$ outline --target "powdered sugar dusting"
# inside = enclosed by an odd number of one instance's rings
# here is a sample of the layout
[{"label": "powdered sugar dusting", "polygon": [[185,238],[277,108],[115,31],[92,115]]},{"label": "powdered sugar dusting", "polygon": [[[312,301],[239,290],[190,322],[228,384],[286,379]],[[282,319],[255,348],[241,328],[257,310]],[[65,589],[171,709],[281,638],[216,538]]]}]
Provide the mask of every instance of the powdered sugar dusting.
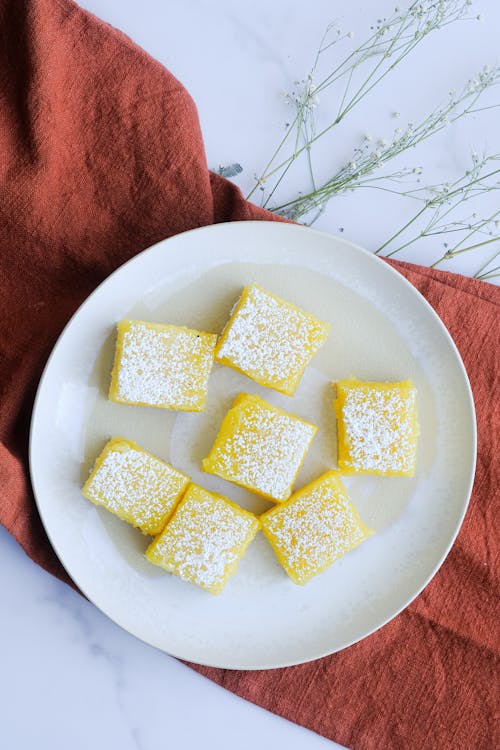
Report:
[{"label": "powdered sugar dusting", "polygon": [[415,464],[416,442],[415,416],[416,412],[416,389],[412,388],[401,389],[397,384],[393,388],[381,389],[372,388],[366,389],[353,386],[345,389],[341,417],[344,424],[348,455],[342,457],[342,467],[360,471],[367,471],[412,473]]},{"label": "powdered sugar dusting", "polygon": [[212,367],[216,336],[173,326],[155,326],[139,321],[132,321],[129,329],[124,331],[121,357],[117,372],[118,400],[126,402],[177,409],[194,410],[203,408],[206,398],[209,374]]},{"label": "powdered sugar dusting", "polygon": [[95,503],[103,506],[109,511],[132,523],[146,533],[155,534],[162,530],[165,523],[189,480],[186,476],[167,464],[142,451],[131,447],[124,441],[119,444],[119,449],[109,449],[102,463],[84,487],[84,496]]},{"label": "powdered sugar dusting", "polygon": [[230,321],[225,331],[217,352],[217,359],[234,366],[258,382],[292,394],[307,364],[325,341],[329,330],[329,326],[311,315],[284,301],[278,299],[256,285],[251,285],[245,289],[242,304]]},{"label": "powdered sugar dusting", "polygon": [[303,421],[292,415],[282,412],[256,396],[245,396],[235,404],[229,414],[237,415],[234,428],[231,434],[224,438],[219,435],[209,456],[204,462],[204,469],[259,493],[277,500],[285,500],[289,497],[294,480],[317,429],[314,425]]},{"label": "powdered sugar dusting", "polygon": [[298,493],[285,504],[262,516],[262,524],[285,567],[291,572],[298,582],[304,582],[365,539],[368,533],[360,526],[357,514],[347,495],[326,477],[323,481],[318,481]]},{"label": "powdered sugar dusting", "polygon": [[182,578],[214,592],[220,591],[258,529],[259,524],[255,516],[245,511],[237,509],[224,499],[192,485],[165,531],[154,543],[149,559]]}]

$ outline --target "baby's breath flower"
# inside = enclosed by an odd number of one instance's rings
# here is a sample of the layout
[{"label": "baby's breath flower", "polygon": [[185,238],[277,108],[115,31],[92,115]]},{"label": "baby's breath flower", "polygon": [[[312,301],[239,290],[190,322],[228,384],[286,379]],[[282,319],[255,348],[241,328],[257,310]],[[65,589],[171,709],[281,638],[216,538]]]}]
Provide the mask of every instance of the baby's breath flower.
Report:
[{"label": "baby's breath flower", "polygon": [[[496,188],[493,178],[500,172],[499,168],[491,168],[500,161],[500,154],[484,157],[480,162],[473,161],[472,167],[465,171],[463,175],[451,183],[447,182],[426,188],[427,195],[423,198],[420,191],[402,191],[403,195],[416,198],[423,201],[423,207],[399,230],[376,251],[377,255],[390,245],[394,246],[396,240],[401,241],[402,236],[425,212],[429,212],[430,217],[421,229],[403,243],[386,253],[388,257],[397,253],[403,248],[424,237],[434,237],[438,235],[444,235],[454,241],[451,247],[449,241],[442,242],[446,251],[438,260],[433,263],[432,268],[456,255],[490,243],[500,241],[500,237],[494,232],[500,224],[500,209],[496,210],[493,214],[485,218],[480,218],[477,211],[473,212],[470,217],[460,221],[451,221],[447,218],[452,210],[471,199]],[[490,238],[476,243],[471,238],[479,233]]]},{"label": "baby's breath flower", "polygon": [[[485,173],[486,165],[494,158],[500,162],[500,155],[494,157],[480,156],[474,151],[471,166],[459,181],[412,190],[394,189],[394,185],[412,180],[414,184],[421,182],[422,167],[408,167],[380,176],[375,173],[408,149],[416,146],[458,119],[478,110],[473,108],[482,93],[500,82],[500,67],[485,67],[460,90],[450,89],[448,100],[419,120],[408,123],[407,128],[396,127],[390,139],[379,138],[373,146],[371,134],[365,134],[341,167],[322,185],[315,180],[311,158],[315,142],[339,124],[407,55],[428,34],[457,20],[478,18],[476,14],[467,17],[470,0],[426,0],[418,3],[411,0],[409,8],[401,10],[397,5],[391,17],[378,19],[371,28],[371,35],[322,78],[318,77],[318,61],[341,40],[354,38],[354,32],[343,33],[337,26],[330,25],[321,43],[315,63],[308,75],[294,83],[294,88],[285,98],[295,112],[273,157],[257,179],[250,195],[257,190],[262,191],[262,205],[295,220],[315,213],[310,223],[320,214],[331,197],[361,187],[378,187],[422,201],[422,211],[432,213],[430,224],[437,221],[441,211],[451,211],[457,203],[467,200],[470,192],[474,195],[493,189],[500,189],[500,168],[486,175],[490,181],[478,183],[478,176]],[[269,203],[286,182],[284,178],[291,164],[303,154],[308,160],[308,172],[311,177],[312,189],[300,191],[296,198],[280,205]],[[335,119],[319,130],[315,110],[326,89],[340,82],[343,92],[341,102],[335,107]],[[477,217],[439,228],[439,233],[462,231],[472,233],[478,231],[494,240],[488,233],[498,228],[491,216],[487,221]],[[381,247],[379,252],[400,235],[400,231]],[[399,121],[402,113],[395,111],[390,114]],[[454,245],[446,250],[453,256],[457,251]],[[428,230],[424,228],[417,236],[423,236]],[[404,226],[411,226],[415,218]],[[390,252],[399,252],[400,246]]]}]

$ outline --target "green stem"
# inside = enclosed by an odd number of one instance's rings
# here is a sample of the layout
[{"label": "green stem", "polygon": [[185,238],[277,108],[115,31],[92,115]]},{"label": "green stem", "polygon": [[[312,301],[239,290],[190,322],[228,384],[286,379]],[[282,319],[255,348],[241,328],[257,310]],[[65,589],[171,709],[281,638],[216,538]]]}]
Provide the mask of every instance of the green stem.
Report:
[{"label": "green stem", "polygon": [[457,255],[470,251],[479,247],[485,246],[494,242],[498,242],[500,239],[500,237],[495,237],[488,240],[457,250],[450,251],[445,254],[431,265],[430,268],[434,268],[446,260],[449,260]]},{"label": "green stem", "polygon": [[[445,197],[438,200],[435,199],[428,202],[407,223],[378,248],[374,254],[378,254],[397,237],[399,236],[421,216],[427,209],[440,205],[445,200],[449,200],[457,195],[461,194],[463,195],[464,190],[469,189],[473,185],[480,181],[484,180],[499,173],[500,169],[499,170],[495,170],[484,176],[479,176],[464,186],[459,187],[447,193]],[[442,218],[449,213],[455,207],[451,207],[439,218]]]},{"label": "green stem", "polygon": [[[270,192],[263,204],[263,207],[266,208],[279,185],[286,175],[291,166],[293,162],[290,162],[284,170]],[[276,211],[277,209],[273,209]],[[315,193],[310,193],[313,194]]]},{"label": "green stem", "polygon": [[[495,255],[491,258],[478,270],[474,276],[476,278],[480,278],[483,271],[485,271],[496,258],[500,253],[500,250],[495,253]],[[495,267],[494,269],[489,269],[491,270],[486,272],[488,273],[497,270]]]},{"label": "green stem", "polygon": [[375,252],[376,255],[380,254],[383,249],[392,242],[395,238],[399,236],[410,226],[427,210],[429,204],[427,204],[419,211],[399,230],[394,234],[379,247]]},{"label": "green stem", "polygon": [[489,239],[482,242],[471,245],[452,252],[453,256],[473,250],[477,248],[485,246],[490,244],[494,242],[498,242],[500,239],[499,235]]}]

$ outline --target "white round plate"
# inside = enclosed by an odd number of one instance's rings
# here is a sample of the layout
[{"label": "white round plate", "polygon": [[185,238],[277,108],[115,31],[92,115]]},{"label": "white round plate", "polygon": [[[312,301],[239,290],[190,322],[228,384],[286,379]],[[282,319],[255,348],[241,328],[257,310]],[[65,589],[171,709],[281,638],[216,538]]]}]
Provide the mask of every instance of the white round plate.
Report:
[{"label": "white round plate", "polygon": [[[122,266],[87,299],[66,327],[49,360],[40,384],[32,420],[30,454],[31,476],[40,514],[53,546],[70,576],[91,601],[124,629],[164,651],[192,662],[228,668],[271,668],[304,662],[340,650],[370,634],[400,612],[424,587],[442,563],[460,527],[469,498],[475,466],[475,414],[470,388],[460,356],[442,323],[421,295],[399,274],[375,256],[339,238],[302,227],[269,222],[244,222],[217,225],[191,231],[157,244]],[[268,400],[320,425],[320,430],[299,477],[298,487],[336,464],[332,381],[352,375],[368,380],[413,379],[417,387],[421,430],[416,478],[347,477],[345,483],[365,522],[377,533],[303,588],[289,581],[262,534],[258,534],[224,592],[216,597],[149,564],[142,555],[150,538],[85,500],[79,491],[97,455],[111,436],[127,437],[182,470],[208,489],[216,491],[258,513],[271,504],[198,469],[214,438],[223,415],[238,392],[260,393]],[[176,324],[220,332],[243,285],[254,281],[331,323],[330,339],[309,366],[294,398],[263,388],[230,369],[215,365],[210,381],[208,407],[205,413],[192,414],[113,404],[107,399],[116,321],[128,317]]]}]

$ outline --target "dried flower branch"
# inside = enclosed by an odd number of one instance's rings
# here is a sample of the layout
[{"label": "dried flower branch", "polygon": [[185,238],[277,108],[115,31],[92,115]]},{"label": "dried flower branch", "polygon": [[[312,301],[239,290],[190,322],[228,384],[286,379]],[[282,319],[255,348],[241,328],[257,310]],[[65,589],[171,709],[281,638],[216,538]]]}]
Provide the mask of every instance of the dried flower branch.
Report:
[{"label": "dried flower branch", "polygon": [[[459,94],[452,92],[447,102],[434,110],[417,125],[410,123],[404,131],[397,127],[390,142],[380,141],[373,147],[370,141],[365,139],[364,143],[354,151],[351,159],[335,173],[333,177],[320,187],[317,187],[307,194],[274,207],[274,211],[295,220],[307,215],[313,210],[322,210],[333,195],[360,187],[376,187],[378,182],[389,179],[386,176],[370,180],[365,179],[397,156],[418,145],[460,118],[470,114],[482,93],[500,82],[500,68],[485,68],[478,76],[467,83]],[[410,170],[399,172],[399,176],[420,173],[421,168],[417,167]],[[388,177],[394,181],[396,172]]]},{"label": "dried flower branch", "polygon": [[[469,14],[471,0],[429,0],[422,2],[412,2],[408,9],[401,11],[398,6],[389,18],[379,20],[372,33],[319,83],[315,83],[320,59],[341,41],[351,37],[351,33],[343,34],[333,24],[327,28],[309,75],[302,81],[296,83],[295,90],[286,98],[296,109],[294,118],[254,186],[247,197],[251,197],[258,189],[262,190],[272,176],[278,175],[262,203],[267,206],[293,163],[304,153],[309,160],[311,147],[321,138],[341,123],[352,110],[432,32],[457,21],[472,18]],[[344,86],[336,117],[329,125],[316,132],[314,112],[320,94],[341,81]]]},{"label": "dried flower branch", "polygon": [[[418,122],[396,127],[390,139],[376,142],[368,135],[330,179],[319,185],[314,173],[312,155],[314,144],[342,122],[351,111],[432,32],[462,20],[482,20],[482,15],[470,15],[471,0],[428,0],[413,3],[403,12],[398,6],[389,18],[379,19],[365,40],[318,82],[320,62],[338,44],[352,38],[352,33],[343,34],[333,25],[329,26],[322,40],[310,72],[303,81],[296,81],[294,91],[285,98],[296,110],[288,129],[247,197],[260,190],[262,205],[288,218],[313,224],[333,196],[357,189],[374,189],[411,198],[422,204],[418,211],[375,252],[394,255],[421,238],[443,235],[450,241],[443,243],[445,250],[432,266],[436,266],[460,254],[498,241],[498,210],[481,219],[476,212],[457,220],[453,212],[470,200],[500,187],[497,165],[500,155],[479,157],[473,154],[473,166],[455,181],[427,187],[407,188],[408,183],[421,183],[422,167],[403,167],[388,173],[379,171],[390,161],[425,141],[461,118],[500,106],[480,101],[482,96],[500,83],[500,67],[485,67],[459,91],[450,91],[448,99]],[[306,161],[311,187],[293,199],[278,204],[276,197],[278,189],[282,188],[291,167],[302,156]],[[325,127],[317,128],[316,109],[321,95],[334,84],[340,92],[335,118]],[[498,269],[492,269],[487,265],[480,269],[481,278],[491,278]],[[393,118],[400,120],[400,112],[393,112]],[[423,224],[417,232],[411,230]]]},{"label": "dried flower branch", "polygon": [[500,276],[500,264],[492,268],[490,267],[493,262],[500,254],[500,250],[498,250],[493,257],[489,259],[487,263],[482,266],[476,273],[473,277],[482,280],[486,280]]},{"label": "dried flower branch", "polygon": [[[461,176],[453,182],[407,191],[400,191],[400,194],[415,198],[423,203],[421,208],[398,230],[375,251],[376,255],[383,252],[389,258],[421,238],[439,235],[446,235],[459,232],[463,235],[459,240],[450,246],[448,242],[444,243],[446,249],[442,256],[432,264],[432,268],[462,253],[498,241],[500,237],[494,230],[498,229],[499,208],[486,218],[480,218],[474,210],[471,216],[458,221],[449,219],[458,207],[482,195],[500,188],[500,154],[480,157],[474,153],[472,157],[472,166]],[[408,233],[418,220],[426,220],[421,229],[415,234]],[[478,234],[486,235],[487,239],[467,244],[471,238]],[[406,235],[408,239],[397,245],[396,240],[400,240]]]}]

